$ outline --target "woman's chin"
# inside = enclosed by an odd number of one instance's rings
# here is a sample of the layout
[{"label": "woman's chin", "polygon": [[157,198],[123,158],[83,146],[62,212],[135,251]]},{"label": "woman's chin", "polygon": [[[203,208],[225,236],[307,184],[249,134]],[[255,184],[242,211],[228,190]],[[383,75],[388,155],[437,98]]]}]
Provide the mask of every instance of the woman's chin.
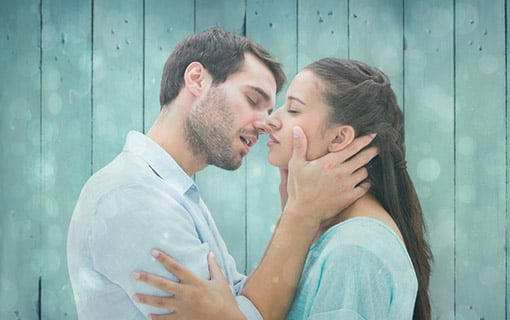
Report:
[{"label": "woman's chin", "polygon": [[269,164],[280,169],[287,169],[289,160],[285,161],[284,161],[281,159],[274,157],[273,157],[270,155],[268,155],[267,159]]}]

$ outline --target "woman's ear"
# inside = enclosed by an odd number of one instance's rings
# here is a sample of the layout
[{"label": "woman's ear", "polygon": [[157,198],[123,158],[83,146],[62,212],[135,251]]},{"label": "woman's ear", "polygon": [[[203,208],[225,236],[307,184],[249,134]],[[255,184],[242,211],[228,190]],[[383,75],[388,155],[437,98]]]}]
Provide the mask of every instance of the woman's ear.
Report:
[{"label": "woman's ear", "polygon": [[344,125],[336,128],[334,132],[336,134],[331,141],[328,148],[328,152],[336,152],[342,150],[354,141],[355,137],[355,131],[353,127],[348,125]]},{"label": "woman's ear", "polygon": [[203,87],[207,72],[204,66],[200,63],[195,61],[189,64],[184,73],[184,85],[186,89],[194,95],[197,96],[202,92]]}]

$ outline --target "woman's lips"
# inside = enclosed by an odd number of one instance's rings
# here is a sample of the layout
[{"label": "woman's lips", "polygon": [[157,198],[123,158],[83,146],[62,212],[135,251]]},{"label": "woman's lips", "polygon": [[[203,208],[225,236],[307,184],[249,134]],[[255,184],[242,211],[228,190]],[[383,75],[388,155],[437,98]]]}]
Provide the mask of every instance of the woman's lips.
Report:
[{"label": "woman's lips", "polygon": [[267,144],[268,147],[275,146],[273,145],[279,144],[279,142],[271,133],[269,136],[270,139]]}]

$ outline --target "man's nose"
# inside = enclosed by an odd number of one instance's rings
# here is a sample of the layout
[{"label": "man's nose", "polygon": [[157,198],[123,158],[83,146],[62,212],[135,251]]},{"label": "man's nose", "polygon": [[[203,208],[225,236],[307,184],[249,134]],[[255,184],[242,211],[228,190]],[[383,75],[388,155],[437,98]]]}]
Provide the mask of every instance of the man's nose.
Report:
[{"label": "man's nose", "polygon": [[257,130],[259,134],[266,134],[270,132],[271,132],[271,128],[267,121],[267,117],[255,121],[254,126]]}]

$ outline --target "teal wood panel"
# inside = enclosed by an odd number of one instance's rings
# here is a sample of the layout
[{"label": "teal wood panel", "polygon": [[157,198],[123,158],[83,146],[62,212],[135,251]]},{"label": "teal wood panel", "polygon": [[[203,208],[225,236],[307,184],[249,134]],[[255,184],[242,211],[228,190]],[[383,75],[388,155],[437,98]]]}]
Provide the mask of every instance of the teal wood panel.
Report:
[{"label": "teal wood panel", "polygon": [[144,60],[144,131],[148,131],[159,114],[160,108],[159,100],[161,76],[164,65],[168,57],[179,42],[190,34],[194,32],[194,1],[166,0],[152,0],[150,1],[145,1],[145,9]]},{"label": "teal wood panel", "polygon": [[[231,172],[211,166],[195,175],[196,182],[200,189],[201,194],[213,217],[230,253],[234,257],[239,272],[246,272],[246,178],[247,166],[245,160],[239,169]],[[196,30],[201,31],[209,27],[218,26],[230,31],[241,34],[243,27],[246,7],[244,1],[235,0],[207,1],[197,1],[196,8]]]},{"label": "teal wood panel", "polygon": [[205,0],[196,0],[196,9],[195,13],[196,31],[201,31],[207,28],[217,26],[241,35],[244,33],[244,27],[246,8],[246,0],[217,0],[213,1]]},{"label": "teal wood panel", "polygon": [[[278,190],[279,176],[278,170],[267,163],[267,137],[262,135],[260,140],[250,153],[247,159],[248,168],[247,177],[247,189],[246,193],[247,201],[247,269],[249,273],[256,266],[262,256],[276,222],[281,212]],[[295,75],[297,63],[296,49],[297,45],[297,32],[296,27],[297,19],[296,4],[294,0],[268,1],[249,1],[247,4],[246,35],[263,46],[280,61],[289,80]],[[277,98],[276,106],[284,102],[285,87]]]},{"label": "teal wood panel", "polygon": [[[510,76],[508,72],[510,69],[510,60],[507,55],[510,51],[510,33],[506,32],[506,65],[506,84],[507,88],[506,95],[506,141],[507,143],[506,148],[507,152],[506,159],[506,183],[505,194],[507,195],[506,204],[506,217],[505,221],[506,229],[506,291],[506,318],[510,317],[510,254],[508,248],[510,248],[510,172],[509,168],[510,158],[510,114],[508,100],[509,102],[510,82]],[[510,16],[510,11],[509,0],[506,0],[506,17]],[[507,17],[506,21],[506,30],[509,30],[510,26],[510,20]]]},{"label": "teal wood panel", "polygon": [[42,307],[41,311],[43,318],[50,319],[76,318],[72,289],[68,277],[66,251],[67,228],[77,198],[83,185],[91,173],[91,154],[92,150],[91,133],[91,25],[92,27],[91,1],[71,0],[52,0],[43,2],[42,63],[42,128],[41,133],[42,149],[42,178],[41,243]]},{"label": "teal wood panel", "polygon": [[389,76],[394,90],[400,103],[402,102],[403,96],[403,48],[404,44],[403,37],[403,0],[397,0],[382,1],[376,0],[359,0],[357,1],[349,1],[349,18],[350,34],[349,58],[362,61],[379,68]]},{"label": "teal wood panel", "polygon": [[298,61],[297,65],[299,70],[314,61],[329,56],[340,58],[348,58],[348,0],[324,0],[314,1],[300,0],[298,3],[298,40],[297,55]]},{"label": "teal wood panel", "polygon": [[505,169],[506,162],[505,121],[505,45],[504,41],[505,27],[504,0],[494,1],[486,1],[462,0],[455,3],[456,86],[455,99],[456,104],[455,123],[455,178],[456,218],[455,222],[456,264],[456,283],[455,287],[456,301],[456,318],[505,319],[505,314],[505,263],[505,225],[506,198],[505,189],[506,184]]},{"label": "teal wood panel", "polygon": [[40,150],[41,127],[40,120],[40,37],[41,27],[39,1],[24,0],[4,2],[0,5],[0,84],[0,161],[0,319],[38,319],[40,264],[41,260],[40,243],[40,225],[41,221],[40,188],[41,155]]},{"label": "teal wood panel", "polygon": [[432,302],[433,319],[454,319],[454,247],[455,207],[454,196],[454,110],[454,94],[453,1],[435,0],[429,1],[413,2],[405,5],[405,23],[404,27],[407,46],[405,52],[404,68],[405,74],[404,90],[405,94],[405,116],[408,169],[416,188],[422,207],[428,229],[429,240],[434,257],[430,287],[430,293]]},{"label": "teal wood panel", "polygon": [[[0,148],[0,312],[0,319],[46,319],[75,318],[62,255],[64,237],[62,233],[76,200],[78,189],[87,175],[103,166],[121,149],[128,129],[147,130],[159,111],[159,81],[163,64],[175,44],[191,32],[213,25],[219,25],[237,32],[244,30],[282,61],[290,79],[300,67],[323,54],[343,55],[373,63],[389,74],[405,107],[409,169],[423,204],[435,258],[431,286],[434,319],[506,319],[510,303],[510,258],[506,248],[510,245],[508,166],[510,151],[507,102],[509,87],[507,52],[510,34],[505,31],[505,13],[510,14],[507,0],[390,1],[360,0],[224,1],[216,7],[206,0],[111,1],[99,0],[89,1],[22,0],[0,2]],[[225,239],[240,267],[250,272],[259,261],[280,211],[278,192],[278,171],[266,163],[266,138],[262,138],[238,171],[230,173],[211,168],[199,173],[196,179]],[[277,106],[284,101],[280,93]],[[92,92],[86,89],[92,80]]]},{"label": "teal wood panel", "polygon": [[143,7],[142,2],[135,0],[94,0],[93,25],[93,118],[92,122],[93,130],[93,170],[96,171],[113,159],[122,150],[128,130],[143,131],[143,60]]}]

